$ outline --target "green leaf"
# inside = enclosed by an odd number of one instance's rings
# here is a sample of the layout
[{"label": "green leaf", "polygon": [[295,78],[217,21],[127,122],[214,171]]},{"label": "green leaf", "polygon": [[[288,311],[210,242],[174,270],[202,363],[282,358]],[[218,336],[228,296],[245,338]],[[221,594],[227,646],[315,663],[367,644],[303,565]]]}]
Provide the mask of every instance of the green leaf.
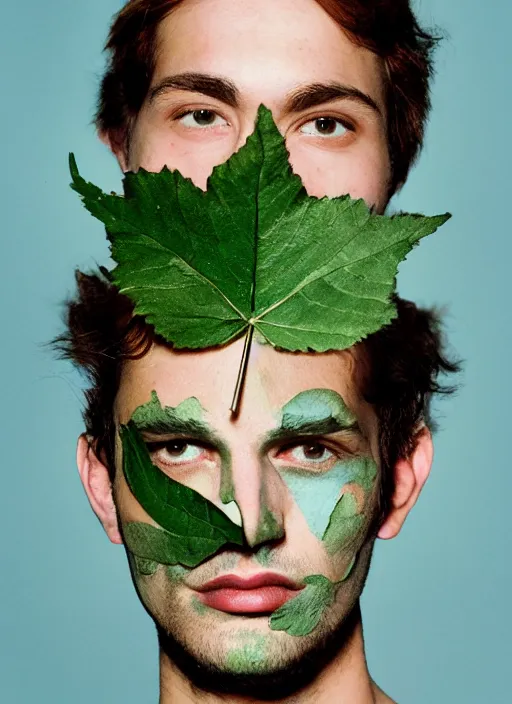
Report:
[{"label": "green leaf", "polygon": [[329,522],[322,539],[325,545],[327,552],[332,555],[348,544],[352,540],[357,536],[364,522],[364,516],[361,514],[357,514],[357,502],[354,496],[350,492],[342,495],[335,507],[330,517]]},{"label": "green leaf", "polygon": [[123,525],[123,535],[125,543],[130,552],[138,558],[147,561],[167,565],[175,565],[179,564],[188,567],[194,567],[215,552],[227,542],[222,536],[216,541],[206,540],[190,541],[186,542],[176,538],[176,535],[164,530],[142,522],[130,522]]},{"label": "green leaf", "polygon": [[270,629],[278,631],[284,631],[293,636],[305,636],[312,632],[318,625],[326,609],[335,601],[336,585],[323,575],[310,575],[303,580],[306,585],[297,596],[287,602],[273,613],[270,618]]},{"label": "green leaf", "polygon": [[153,465],[145,444],[132,420],[125,426],[121,426],[120,431],[123,449],[123,470],[130,489],[143,508],[165,531],[141,524],[126,524],[125,529],[128,542],[139,546],[132,551],[140,557],[168,564],[183,564],[187,566],[194,566],[215,553],[226,544],[244,545],[243,530],[229,519],[220,509],[197,492],[170,478]]},{"label": "green leaf", "polygon": [[362,200],[352,200],[348,195],[333,199],[308,197],[299,177],[292,173],[285,144],[267,109],[260,107],[256,129],[244,146],[225,163],[215,168],[204,192],[175,171],[127,173],[124,180],[124,197],[106,194],[80,176],[71,155],[72,187],[80,194],[87,209],[105,224],[117,266],[113,273],[115,284],[135,302],[135,312],[146,316],[159,334],[179,348],[205,348],[225,344],[253,328],[275,347],[297,351],[345,349],[390,322],[397,312],[390,298],[394,290],[398,264],[421,238],[435,231],[449,216],[396,215],[392,217],[374,215]]}]

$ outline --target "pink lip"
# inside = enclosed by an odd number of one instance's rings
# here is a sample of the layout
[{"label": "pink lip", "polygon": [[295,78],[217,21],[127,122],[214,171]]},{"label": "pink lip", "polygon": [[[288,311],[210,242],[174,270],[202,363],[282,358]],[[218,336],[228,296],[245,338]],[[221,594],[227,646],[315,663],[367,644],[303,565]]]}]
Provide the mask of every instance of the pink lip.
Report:
[{"label": "pink lip", "polygon": [[200,600],[206,605],[217,610],[234,614],[266,614],[271,613],[295,596],[301,588],[289,579],[279,574],[267,572],[245,577],[237,575],[224,575],[214,579],[197,589],[200,594]]}]

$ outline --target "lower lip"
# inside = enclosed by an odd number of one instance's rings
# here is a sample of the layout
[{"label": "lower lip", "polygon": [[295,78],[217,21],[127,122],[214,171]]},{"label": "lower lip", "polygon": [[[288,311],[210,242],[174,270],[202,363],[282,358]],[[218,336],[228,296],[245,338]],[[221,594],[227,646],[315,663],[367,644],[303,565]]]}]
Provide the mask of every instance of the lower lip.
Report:
[{"label": "lower lip", "polygon": [[298,594],[298,591],[279,586],[266,586],[258,588],[245,590],[232,588],[223,588],[215,589],[200,594],[200,599],[203,604],[217,610],[234,614],[262,614],[271,613]]}]

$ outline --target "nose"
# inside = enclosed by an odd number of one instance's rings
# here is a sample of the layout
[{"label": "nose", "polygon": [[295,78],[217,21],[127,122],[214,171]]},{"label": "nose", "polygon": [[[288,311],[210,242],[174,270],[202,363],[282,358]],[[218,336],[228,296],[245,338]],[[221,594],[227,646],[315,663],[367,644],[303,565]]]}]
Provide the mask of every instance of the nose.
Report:
[{"label": "nose", "polygon": [[[260,102],[254,102],[244,119],[239,133],[236,142],[234,149],[235,152],[239,150],[246,142],[248,137],[255,131],[256,124],[258,117],[258,110],[260,106]],[[272,111],[274,120],[277,125],[277,119],[274,110],[273,101],[267,100],[265,103],[266,107]]]},{"label": "nose", "polygon": [[284,485],[272,463],[266,458],[249,458],[245,452],[241,458],[233,457],[231,473],[232,488],[231,495],[235,500],[241,513],[243,529],[247,543],[251,548],[256,548],[262,544],[282,539],[285,534],[284,524],[285,504],[285,494]]}]

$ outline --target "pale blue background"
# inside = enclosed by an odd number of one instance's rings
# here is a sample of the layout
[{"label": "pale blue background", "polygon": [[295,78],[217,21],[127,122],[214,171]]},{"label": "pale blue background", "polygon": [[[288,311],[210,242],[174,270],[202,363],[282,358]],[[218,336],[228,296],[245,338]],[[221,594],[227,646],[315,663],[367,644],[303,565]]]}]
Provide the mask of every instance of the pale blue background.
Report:
[{"label": "pale blue background", "polygon": [[[113,160],[96,140],[90,121],[102,62],[101,49],[109,19],[121,4],[116,0],[2,2],[2,6],[1,127],[2,301],[1,381],[2,477],[0,496],[3,541],[0,580],[0,701],[19,704],[35,701],[56,704],[142,704],[157,700],[157,651],[153,628],[132,590],[122,549],[110,545],[88,507],[74,465],[75,438],[80,431],[81,380],[67,366],[54,361],[42,345],[59,330],[59,302],[72,290],[74,266],[88,267],[107,259],[104,235],[68,189],[67,152],[74,149],[83,173],[106,189],[119,188],[119,176]],[[378,682],[403,704],[489,704],[508,702],[511,616],[510,501],[512,494],[509,409],[512,344],[510,329],[511,241],[510,215],[512,8],[509,0],[423,0],[420,9],[422,19],[436,22],[451,35],[439,53],[433,112],[425,152],[397,203],[403,210],[454,213],[454,220],[413,254],[399,277],[400,293],[426,304],[449,303],[448,328],[454,348],[466,358],[465,386],[456,399],[441,404],[443,430],[438,434],[435,468],[421,501],[398,540],[379,545],[363,603],[370,668]]]}]

